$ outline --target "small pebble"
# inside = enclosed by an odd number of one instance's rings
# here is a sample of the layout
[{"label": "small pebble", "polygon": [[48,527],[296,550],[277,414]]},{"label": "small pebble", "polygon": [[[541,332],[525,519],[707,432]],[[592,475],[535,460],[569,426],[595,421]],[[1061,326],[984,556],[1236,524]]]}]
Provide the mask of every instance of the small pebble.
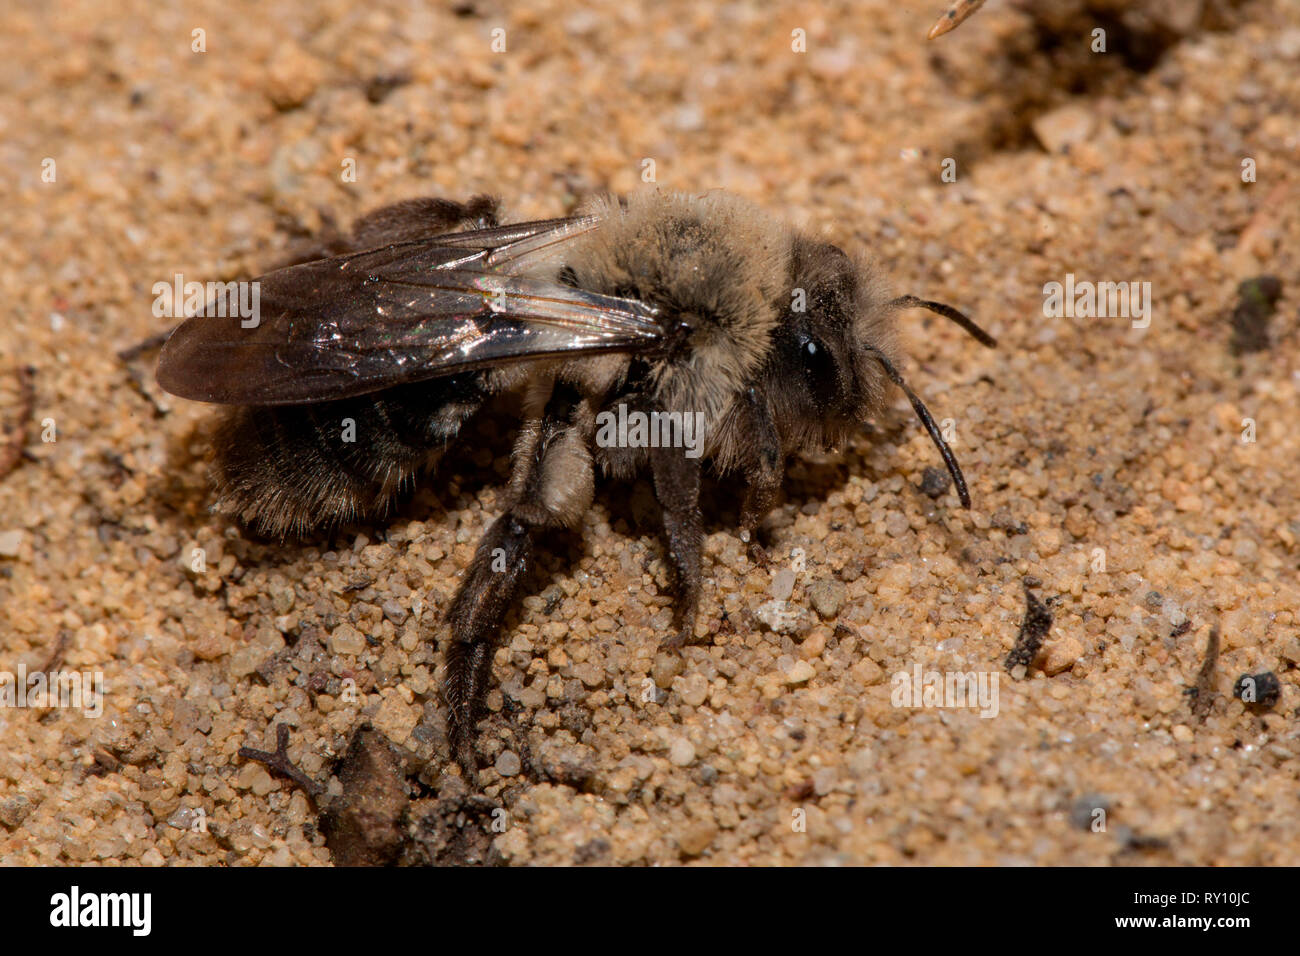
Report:
[{"label": "small pebble", "polygon": [[834,618],[838,615],[846,594],[846,588],[844,584],[834,579],[827,579],[814,582],[806,589],[809,602],[820,617],[824,619]]},{"label": "small pebble", "polygon": [[1105,815],[1110,809],[1110,802],[1106,797],[1095,793],[1088,793],[1075,800],[1071,807],[1070,818],[1072,825],[1081,830],[1091,831],[1095,825],[1104,826]]},{"label": "small pebble", "polygon": [[366,640],[360,632],[349,624],[344,623],[336,627],[331,634],[329,642],[331,651],[336,655],[361,655],[366,649]]},{"label": "small pebble", "polygon": [[1233,696],[1247,704],[1261,710],[1270,709],[1275,706],[1281,696],[1281,683],[1273,672],[1269,671],[1252,675],[1248,674],[1241,675],[1234,684]]},{"label": "small pebble", "polygon": [[665,690],[671,687],[674,678],[683,672],[684,662],[681,654],[673,651],[661,651],[655,655],[651,670],[651,678],[658,687]]},{"label": "small pebble", "polygon": [[786,682],[791,685],[797,685],[805,683],[815,676],[815,670],[809,662],[805,660],[799,660],[794,664],[786,675]]},{"label": "small pebble", "polygon": [[773,600],[765,603],[758,608],[754,615],[774,633],[793,635],[800,634],[807,630],[811,623],[804,609],[783,600]]},{"label": "small pebble", "polygon": [[397,600],[391,598],[383,602],[381,608],[386,618],[396,625],[401,626],[406,620],[409,613],[405,607]]},{"label": "small pebble", "polygon": [[678,839],[678,846],[684,856],[693,857],[701,855],[710,845],[716,837],[718,829],[713,823],[701,822],[687,826]]},{"label": "small pebble", "polygon": [[520,757],[512,751],[507,750],[499,754],[494,764],[494,768],[499,775],[506,778],[513,777],[519,774],[522,768]]},{"label": "small pebble", "polygon": [[1055,641],[1046,648],[1042,663],[1042,670],[1049,676],[1054,676],[1072,668],[1075,662],[1086,653],[1084,646],[1079,639],[1071,635]]},{"label": "small pebble", "polygon": [[670,746],[669,759],[674,766],[682,767],[689,766],[696,759],[696,749],[689,739],[682,737],[677,737]]},{"label": "small pebble", "polygon": [[934,500],[944,495],[952,485],[952,479],[946,469],[929,466],[924,469],[920,485],[920,491]]},{"label": "small pebble", "polygon": [[793,570],[787,569],[782,569],[773,576],[771,591],[773,598],[778,601],[788,601],[792,596],[795,584],[795,574]]},{"label": "small pebble", "polygon": [[1082,105],[1069,104],[1037,117],[1032,123],[1032,131],[1047,152],[1055,153],[1073,144],[1083,142],[1091,136],[1095,128],[1096,116],[1094,108]]},{"label": "small pebble", "polygon": [[0,801],[0,823],[10,830],[17,829],[35,806],[28,796],[19,794]]},{"label": "small pebble", "polygon": [[21,529],[0,532],[0,557],[17,557],[22,543],[24,533]]}]

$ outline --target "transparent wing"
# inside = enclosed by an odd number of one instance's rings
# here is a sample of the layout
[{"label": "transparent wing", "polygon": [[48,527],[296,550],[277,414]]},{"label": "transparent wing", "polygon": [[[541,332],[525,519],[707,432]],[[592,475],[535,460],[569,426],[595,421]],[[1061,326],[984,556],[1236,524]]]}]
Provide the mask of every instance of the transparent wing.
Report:
[{"label": "transparent wing", "polygon": [[225,301],[210,301],[204,315],[189,318],[170,336],[160,356],[157,377],[164,390],[188,399],[223,404],[260,405],[307,403],[363,394],[398,384],[475,368],[549,357],[654,349],[664,334],[655,309],[637,300],[602,295],[517,273],[561,252],[566,243],[600,225],[595,216],[524,223],[391,244],[382,248],[290,266],[257,279],[257,320],[241,318]]}]

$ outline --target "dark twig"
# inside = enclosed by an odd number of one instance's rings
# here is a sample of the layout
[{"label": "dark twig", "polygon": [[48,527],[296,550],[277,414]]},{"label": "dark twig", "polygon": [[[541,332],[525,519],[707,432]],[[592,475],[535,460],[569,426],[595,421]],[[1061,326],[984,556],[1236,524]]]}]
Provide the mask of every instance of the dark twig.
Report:
[{"label": "dark twig", "polygon": [[288,755],[289,729],[288,725],[282,723],[277,725],[276,751],[272,752],[263,751],[248,747],[241,747],[238,752],[239,757],[264,764],[269,770],[286,778],[295,783],[313,797],[325,793],[325,788],[313,780],[293,764]]},{"label": "dark twig", "polygon": [[154,407],[155,417],[162,417],[170,410],[160,403],[148,386],[145,373],[134,365],[134,361],[144,354],[162,347],[175,329],[174,328],[151,336],[117,353],[118,359],[124,364],[133,388]]},{"label": "dark twig", "polygon": [[40,670],[47,675],[61,666],[67,649],[71,642],[71,632],[64,628],[58,634],[55,645],[46,661]]},{"label": "dark twig", "polygon": [[117,357],[124,362],[131,362],[146,352],[161,348],[174,330],[174,328],[148,337],[134,345],[122,350],[117,353]]},{"label": "dark twig", "polygon": [[20,366],[15,371],[18,388],[18,401],[13,433],[0,449],[0,478],[4,477],[15,468],[22,457],[28,438],[28,424],[35,407],[35,392],[34,383],[35,369],[31,366]]},{"label": "dark twig", "polygon": [[932,40],[954,29],[984,5],[985,0],[954,0],[949,8],[932,27],[928,35],[928,39]]},{"label": "dark twig", "polygon": [[1220,633],[1217,623],[1211,630],[1207,641],[1205,657],[1193,686],[1186,689],[1185,693],[1192,699],[1190,704],[1193,714],[1203,721],[1208,714],[1213,702],[1213,688],[1215,672],[1220,649]]},{"label": "dark twig", "polygon": [[1020,630],[1012,650],[1007,655],[1005,666],[1008,671],[1012,671],[1021,664],[1027,669],[1031,666],[1051,628],[1052,616],[1046,605],[1037,598],[1026,584],[1025,589],[1027,608]]}]

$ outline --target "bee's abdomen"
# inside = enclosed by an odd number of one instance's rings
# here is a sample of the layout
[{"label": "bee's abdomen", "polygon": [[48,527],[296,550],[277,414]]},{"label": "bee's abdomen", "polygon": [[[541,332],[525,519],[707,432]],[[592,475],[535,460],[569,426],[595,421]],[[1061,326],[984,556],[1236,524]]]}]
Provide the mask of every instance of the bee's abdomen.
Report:
[{"label": "bee's abdomen", "polygon": [[224,420],[217,437],[214,479],[218,496],[216,508],[264,534],[280,537],[384,513],[398,493],[411,484],[415,473],[456,436],[463,422],[479,408],[485,398],[480,373],[469,373],[400,386],[361,397],[307,405],[240,407]]}]

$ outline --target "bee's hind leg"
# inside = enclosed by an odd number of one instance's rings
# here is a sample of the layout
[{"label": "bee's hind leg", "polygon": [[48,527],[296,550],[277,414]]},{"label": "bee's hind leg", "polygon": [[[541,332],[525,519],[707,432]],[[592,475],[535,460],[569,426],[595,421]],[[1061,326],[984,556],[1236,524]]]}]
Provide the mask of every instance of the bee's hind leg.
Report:
[{"label": "bee's hind leg", "polygon": [[447,615],[453,637],[447,651],[447,669],[444,691],[449,711],[449,732],[452,754],[472,786],[476,775],[474,732],[476,712],[487,689],[501,622],[512,604],[521,581],[526,574],[533,547],[533,529],[510,511],[496,520],[480,542],[472,563]]},{"label": "bee's hind leg", "polygon": [[326,217],[325,227],[319,236],[295,245],[285,257],[277,263],[276,269],[317,259],[367,250],[394,243],[414,241],[455,232],[486,228],[497,225],[499,204],[495,198],[478,194],[464,203],[437,197],[428,197],[404,200],[371,211],[353,222],[350,232],[341,231],[332,220]]},{"label": "bee's hind leg", "polygon": [[562,385],[551,394],[539,389],[526,400],[535,410],[527,415],[513,454],[513,472],[508,493],[509,506],[485,534],[447,614],[451,640],[446,653],[447,668],[444,689],[449,717],[449,734],[452,753],[472,786],[476,781],[475,730],[477,711],[489,685],[493,657],[503,619],[514,601],[528,569],[537,533],[547,528],[576,527],[591,504],[594,480],[590,447],[595,418],[587,402]]},{"label": "bee's hind leg", "polygon": [[492,196],[478,195],[463,203],[437,197],[429,197],[405,200],[373,210],[353,223],[351,244],[353,249],[360,250],[397,242],[411,241],[459,231],[487,228],[497,225],[498,203]]}]

